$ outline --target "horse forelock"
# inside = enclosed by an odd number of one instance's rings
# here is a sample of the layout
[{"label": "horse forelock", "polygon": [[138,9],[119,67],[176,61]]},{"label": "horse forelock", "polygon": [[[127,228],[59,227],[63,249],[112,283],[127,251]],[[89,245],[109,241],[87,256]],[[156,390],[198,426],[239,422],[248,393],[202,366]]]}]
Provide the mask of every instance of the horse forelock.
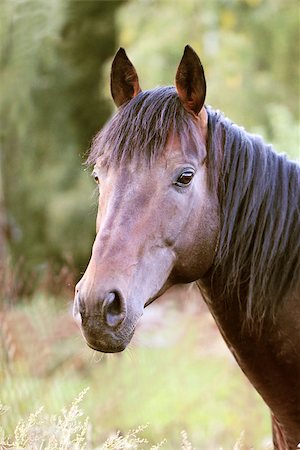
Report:
[{"label": "horse forelock", "polygon": [[[245,325],[258,329],[264,318],[275,318],[278,308],[291,293],[300,289],[300,165],[287,159],[285,155],[277,154],[270,145],[266,145],[260,137],[249,134],[243,129],[233,124],[219,113],[209,110],[209,142],[208,155],[214,155],[215,161],[220,153],[221,144],[222,161],[220,165],[218,188],[221,218],[221,226],[218,250],[215,260],[214,269],[227,301],[237,295],[244,313]],[[215,169],[210,167],[212,177]]]},{"label": "horse forelock", "polygon": [[118,109],[116,113],[100,132],[94,138],[87,161],[87,165],[94,165],[99,158],[102,164],[107,166],[125,163],[132,160],[153,162],[164,150],[171,135],[175,135],[179,137],[183,151],[198,151],[202,143],[198,127],[192,117],[183,107],[174,86],[168,86],[142,92]]}]

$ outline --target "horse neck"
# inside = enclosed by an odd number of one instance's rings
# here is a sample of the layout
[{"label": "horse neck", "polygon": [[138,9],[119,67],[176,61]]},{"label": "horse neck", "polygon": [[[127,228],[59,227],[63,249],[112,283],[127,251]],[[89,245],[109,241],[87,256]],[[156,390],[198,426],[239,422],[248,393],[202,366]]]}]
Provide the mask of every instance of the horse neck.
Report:
[{"label": "horse neck", "polygon": [[[236,192],[234,200],[237,214],[225,224],[232,227],[230,240],[222,222],[220,245],[218,255],[212,268],[198,284],[225,341],[242,369],[269,406],[292,440],[291,449],[296,439],[300,440],[300,326],[300,306],[299,215],[297,197],[300,202],[300,170],[266,147],[266,154],[261,141],[251,140],[251,136],[239,129],[236,137],[230,123],[221,121],[219,133],[212,143],[226,142],[226,138],[230,140],[232,158],[236,158],[235,153],[248,138],[254,147],[252,172],[259,164],[255,156],[262,158],[261,171],[268,162],[274,165],[271,169],[270,180],[266,180],[265,188],[271,193],[267,199],[264,190],[261,194],[256,186],[252,186],[261,178],[256,176],[248,178],[248,188],[243,195],[248,196],[252,191],[254,198],[246,197],[242,200],[243,192]],[[260,264],[258,277],[254,279],[256,290],[252,298],[254,309],[249,311],[248,303],[249,295],[249,280],[251,276],[251,268],[257,269],[250,251],[256,250],[255,256],[266,257],[266,264]],[[240,218],[248,217],[247,204],[253,206],[254,199],[261,206],[254,221],[251,215],[251,228],[247,229],[247,223],[240,223]],[[232,204],[231,199],[226,197],[228,177],[231,176],[234,184],[236,175],[228,172],[221,182],[223,186],[221,210]],[[269,230],[269,248],[264,247],[266,238],[262,233],[270,216],[272,220]],[[290,285],[284,284],[284,296],[278,295],[280,284],[280,277],[286,276]],[[265,201],[267,203],[266,222],[259,222]],[[282,212],[278,205],[284,204],[285,214],[276,220],[275,213]],[[279,246],[285,241],[285,250],[275,253],[275,244]],[[222,164],[230,171],[232,166],[230,158]],[[293,190],[296,195],[287,201],[288,190]],[[273,266],[268,266],[268,258],[273,251]],[[278,224],[282,227],[281,233],[271,226]],[[248,246],[247,251],[242,255],[243,245]],[[286,180],[286,185],[279,186],[280,180]],[[286,234],[286,229],[290,230],[290,237]],[[239,239],[239,246],[233,241]],[[220,129],[224,138],[220,139]],[[265,252],[260,255],[261,247]],[[285,256],[290,255],[290,261]],[[264,281],[264,286],[258,283]],[[234,163],[239,164],[237,158]]]},{"label": "horse neck", "polygon": [[206,278],[198,283],[208,307],[214,318],[223,338],[238,364],[247,377],[262,397],[277,419],[281,423],[287,439],[290,444],[290,448],[294,448],[296,439],[300,440],[300,357],[300,337],[299,318],[300,292],[294,293],[279,312],[277,325],[267,318],[262,329],[259,333],[245,327],[239,299],[233,295],[229,298],[225,295],[221,285],[208,274]]}]

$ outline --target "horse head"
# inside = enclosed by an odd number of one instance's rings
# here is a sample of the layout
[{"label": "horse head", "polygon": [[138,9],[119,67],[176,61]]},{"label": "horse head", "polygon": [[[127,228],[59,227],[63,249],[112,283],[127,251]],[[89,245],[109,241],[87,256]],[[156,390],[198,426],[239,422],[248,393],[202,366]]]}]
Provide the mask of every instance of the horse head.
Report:
[{"label": "horse head", "polygon": [[142,92],[136,71],[123,49],[119,50],[113,62],[111,72],[111,94],[118,108],[117,112],[95,139],[89,160],[94,164],[93,175],[99,187],[99,200],[97,220],[97,231],[89,264],[75,290],[74,315],[89,346],[103,352],[121,352],[128,344],[145,307],[172,286],[179,283],[188,283],[199,279],[211,266],[217,241],[219,218],[217,194],[208,184],[206,143],[207,135],[207,113],[204,105],[206,90],[205,76],[200,60],[194,51],[187,46],[176,73],[176,87],[166,87]]}]

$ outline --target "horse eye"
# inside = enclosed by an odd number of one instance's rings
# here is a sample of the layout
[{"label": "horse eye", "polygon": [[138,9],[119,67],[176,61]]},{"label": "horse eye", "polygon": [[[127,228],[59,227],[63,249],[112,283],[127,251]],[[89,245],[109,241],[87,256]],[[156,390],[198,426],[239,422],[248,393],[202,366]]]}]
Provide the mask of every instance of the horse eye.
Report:
[{"label": "horse eye", "polygon": [[185,170],[185,171],[181,173],[179,177],[177,179],[175,183],[176,185],[181,186],[187,186],[191,181],[194,175],[194,171],[192,170]]}]

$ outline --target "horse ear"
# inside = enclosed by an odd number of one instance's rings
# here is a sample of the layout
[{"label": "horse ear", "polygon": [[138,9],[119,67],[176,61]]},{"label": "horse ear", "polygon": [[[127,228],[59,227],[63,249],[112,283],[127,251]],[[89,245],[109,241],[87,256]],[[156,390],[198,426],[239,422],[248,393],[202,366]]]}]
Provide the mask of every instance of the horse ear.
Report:
[{"label": "horse ear", "polygon": [[186,45],[183,56],[177,70],[175,82],[177,91],[181,102],[186,110],[196,115],[200,112],[205,102],[206,90],[206,84],[204,72],[200,59],[194,50],[188,45]]},{"label": "horse ear", "polygon": [[120,48],[116,54],[113,61],[111,69],[111,93],[115,103],[117,107],[119,107],[126,102],[130,100],[138,94],[141,90],[139,83],[138,77],[136,71],[134,67],[130,61],[124,49]]}]

